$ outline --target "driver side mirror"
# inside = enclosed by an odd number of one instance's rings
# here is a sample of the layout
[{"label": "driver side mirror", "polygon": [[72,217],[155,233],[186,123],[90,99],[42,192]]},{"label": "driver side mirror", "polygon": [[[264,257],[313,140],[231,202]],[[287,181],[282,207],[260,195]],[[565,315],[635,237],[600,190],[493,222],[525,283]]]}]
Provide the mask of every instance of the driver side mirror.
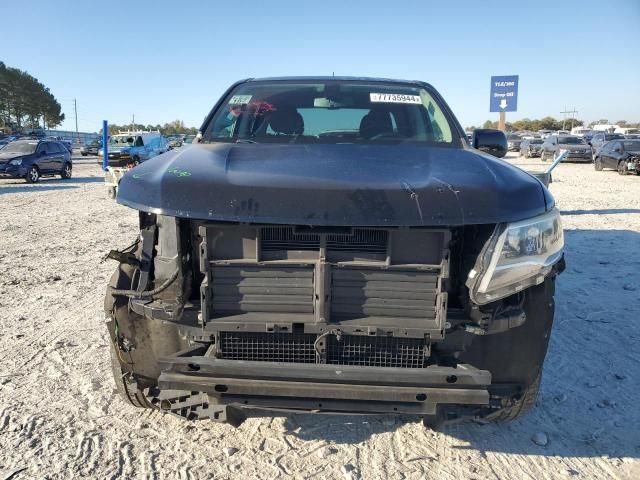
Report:
[{"label": "driver side mirror", "polygon": [[473,132],[472,141],[472,146],[477,149],[493,156],[501,158],[505,156],[507,152],[507,142],[506,135],[501,130],[493,129],[477,129]]}]

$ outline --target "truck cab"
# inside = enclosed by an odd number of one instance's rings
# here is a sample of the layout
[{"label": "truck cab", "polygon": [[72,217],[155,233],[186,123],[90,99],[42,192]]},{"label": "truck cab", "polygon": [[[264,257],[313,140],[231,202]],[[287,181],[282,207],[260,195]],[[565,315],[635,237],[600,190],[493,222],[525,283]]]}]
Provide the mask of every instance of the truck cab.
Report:
[{"label": "truck cab", "polygon": [[129,403],[191,420],[206,419],[238,425],[248,409],[300,411],[325,413],[418,414],[430,427],[461,418],[512,419],[534,406],[553,322],[555,278],[564,269],[562,223],[552,195],[540,180],[501,159],[508,149],[505,135],[497,130],[475,130],[471,143],[443,98],[430,84],[414,81],[342,77],[289,77],[243,80],[231,86],[209,112],[193,144],[141,164],[122,178],[117,202],[139,211],[139,235],[131,247],[108,254],[119,263],[106,291],[105,311],[116,386]]}]

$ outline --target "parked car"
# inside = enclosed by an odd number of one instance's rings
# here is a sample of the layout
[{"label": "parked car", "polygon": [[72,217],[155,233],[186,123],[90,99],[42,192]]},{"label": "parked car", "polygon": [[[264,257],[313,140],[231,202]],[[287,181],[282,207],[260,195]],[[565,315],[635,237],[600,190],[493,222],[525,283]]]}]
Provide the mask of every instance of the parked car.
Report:
[{"label": "parked car", "polygon": [[186,135],[184,139],[183,140],[183,144],[192,144],[196,136],[197,135]]},{"label": "parked car", "polygon": [[540,156],[541,151],[543,142],[542,138],[532,138],[528,139],[523,139],[520,145],[520,155],[526,158],[536,157]]},{"label": "parked car", "polygon": [[[113,135],[109,138],[108,147],[108,165],[112,167],[123,167],[131,165],[135,166],[168,150],[168,144],[165,137],[158,132],[126,132]],[[99,156],[104,156],[102,147],[99,151]]]},{"label": "parked car", "polygon": [[169,136],[171,137],[167,137],[168,144],[168,148],[171,149],[178,148],[182,146],[183,140],[183,138],[179,136]]},{"label": "parked car", "polygon": [[86,156],[90,155],[97,156],[101,147],[103,142],[96,140],[85,143],[81,148],[80,152],[82,156]]},{"label": "parked car", "polygon": [[609,133],[602,131],[596,131],[591,138],[587,140],[591,148],[591,153],[594,160],[600,148],[606,143],[613,140],[620,140],[626,138],[621,134]]},{"label": "parked car", "polygon": [[71,178],[72,174],[72,162],[70,154],[64,145],[58,141],[36,140],[17,140],[6,145],[0,152],[0,178],[23,178],[29,183],[36,183],[43,177],[59,175],[64,179]]},{"label": "parked car", "polygon": [[604,168],[611,168],[617,170],[620,175],[625,175],[629,173],[635,173],[640,175],[640,139],[636,140],[628,140],[615,140],[605,143],[595,156],[594,163],[595,170],[600,171]]},{"label": "parked car", "polygon": [[522,140],[522,139],[519,135],[513,134],[509,134],[508,133],[507,138],[508,151],[519,151]]},{"label": "parked car", "polygon": [[534,406],[553,322],[555,278],[563,268],[563,230],[553,196],[539,179],[484,152],[506,155],[506,136],[498,130],[477,129],[470,146],[458,121],[437,91],[424,82],[332,77],[245,80],[231,86],[204,121],[201,140],[187,149],[175,150],[136,167],[120,181],[117,202],[140,211],[140,241],[127,254],[113,253],[120,262],[107,288],[105,307],[114,378],[123,397],[133,405],[189,418],[241,423],[244,407],[332,413],[360,412],[422,415],[428,427],[456,418],[512,419]]},{"label": "parked car", "polygon": [[591,161],[591,150],[588,144],[580,137],[572,136],[551,135],[545,139],[542,145],[540,154],[541,160],[546,161],[550,159],[555,159],[560,154],[560,150],[567,150],[566,160]]}]

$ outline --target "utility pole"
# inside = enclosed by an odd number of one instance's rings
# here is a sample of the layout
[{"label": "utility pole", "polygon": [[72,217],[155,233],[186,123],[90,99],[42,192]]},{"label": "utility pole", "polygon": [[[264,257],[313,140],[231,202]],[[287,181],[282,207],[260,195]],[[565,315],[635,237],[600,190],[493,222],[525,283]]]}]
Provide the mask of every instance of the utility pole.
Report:
[{"label": "utility pole", "polygon": [[77,103],[75,97],[73,101],[74,105],[75,121],[75,126],[77,142],[79,143],[78,121],[77,114]]},{"label": "utility pole", "polygon": [[131,132],[135,131],[134,130],[135,122],[135,114],[132,114],[132,119]]},{"label": "utility pole", "polygon": [[573,110],[569,111],[567,109],[565,105],[564,111],[560,112],[560,113],[564,115],[563,118],[563,129],[564,131],[566,116],[567,114],[571,114],[571,129],[573,129],[574,125],[575,115],[579,112],[573,106]]}]

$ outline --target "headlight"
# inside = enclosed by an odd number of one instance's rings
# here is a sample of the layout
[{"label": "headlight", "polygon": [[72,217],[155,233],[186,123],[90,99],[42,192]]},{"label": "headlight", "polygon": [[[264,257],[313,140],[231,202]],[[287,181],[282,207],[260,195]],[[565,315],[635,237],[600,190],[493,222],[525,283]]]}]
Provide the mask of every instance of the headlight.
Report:
[{"label": "headlight", "polygon": [[556,208],[547,213],[531,219],[498,226],[480,255],[476,264],[469,274],[466,284],[469,288],[472,301],[478,304],[485,304],[506,297],[531,286],[542,283],[554,264],[563,256],[564,239],[560,214]]},{"label": "headlight", "polygon": [[22,159],[12,159],[14,160],[10,160],[9,163],[11,165],[19,166],[22,165]]}]

